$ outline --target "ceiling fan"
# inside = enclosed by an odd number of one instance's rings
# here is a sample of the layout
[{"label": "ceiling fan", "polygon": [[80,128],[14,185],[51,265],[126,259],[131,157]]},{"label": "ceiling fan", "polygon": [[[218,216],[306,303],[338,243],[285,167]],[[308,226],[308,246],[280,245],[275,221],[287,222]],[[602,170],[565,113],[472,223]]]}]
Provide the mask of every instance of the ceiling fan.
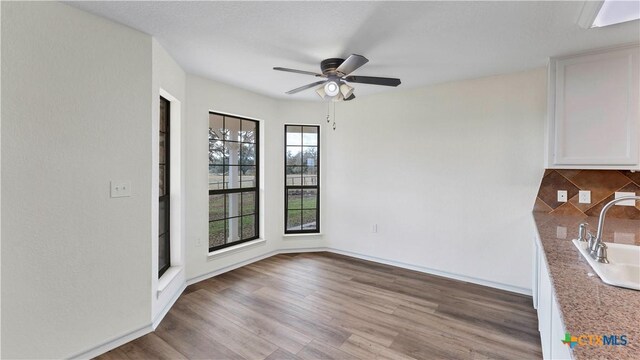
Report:
[{"label": "ceiling fan", "polygon": [[394,78],[364,76],[348,75],[368,62],[369,60],[363,56],[355,54],[351,54],[347,59],[335,58],[331,58],[321,61],[320,65],[322,73],[299,70],[280,67],[273,67],[274,70],[310,75],[324,79],[286,92],[286,94],[294,94],[313,87],[320,86],[315,90],[323,99],[344,100],[348,101],[354,99],[353,88],[345,83],[359,83],[376,85],[391,86],[395,87],[401,84],[400,79]]}]

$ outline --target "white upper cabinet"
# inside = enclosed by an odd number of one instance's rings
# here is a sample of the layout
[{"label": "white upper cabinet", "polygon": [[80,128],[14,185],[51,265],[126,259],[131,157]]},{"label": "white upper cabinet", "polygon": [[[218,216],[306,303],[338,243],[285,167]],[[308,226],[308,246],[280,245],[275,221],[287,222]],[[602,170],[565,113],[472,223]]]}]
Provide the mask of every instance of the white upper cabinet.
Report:
[{"label": "white upper cabinet", "polygon": [[577,55],[550,59],[549,70],[549,85],[546,168],[612,169],[640,169],[640,46],[634,45]]}]

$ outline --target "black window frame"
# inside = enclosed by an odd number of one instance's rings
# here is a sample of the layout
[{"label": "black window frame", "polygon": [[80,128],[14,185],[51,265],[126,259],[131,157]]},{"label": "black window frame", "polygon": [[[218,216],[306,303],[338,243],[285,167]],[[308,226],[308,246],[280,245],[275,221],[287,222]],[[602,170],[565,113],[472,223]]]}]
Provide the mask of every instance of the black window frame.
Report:
[{"label": "black window frame", "polygon": [[[171,151],[170,144],[171,130],[170,132],[171,119],[170,115],[171,101],[161,96],[160,97],[160,111],[162,111],[162,103],[166,104],[164,111],[164,115],[166,120],[164,131],[162,131],[162,118],[159,119],[158,134],[158,140],[160,143],[160,136],[163,132],[165,139],[164,164],[159,157],[158,162],[158,168],[164,165],[165,169],[164,173],[158,173],[159,181],[163,180],[159,177],[164,175],[164,195],[159,195],[158,214],[159,224],[160,226],[160,204],[164,203],[164,217],[165,231],[161,233],[162,230],[159,225],[158,239],[158,279],[171,267],[171,254],[170,250],[171,246],[170,231],[171,231],[170,220],[171,205],[170,200],[171,187],[170,178],[170,157]],[[160,267],[160,259],[161,253],[159,248],[164,245],[165,247],[165,266]],[[161,240],[163,235],[166,235],[163,245]]]},{"label": "black window frame", "polygon": [[[239,218],[241,222],[243,216],[254,215],[254,236],[215,246],[208,246],[210,252],[212,252],[260,238],[259,228],[260,230],[260,203],[259,199],[260,167],[260,141],[259,120],[233,115],[213,111],[209,111],[209,115],[223,116],[223,124],[226,124],[226,119],[227,117],[237,119],[241,121],[249,121],[255,123],[255,142],[251,143],[255,149],[255,168],[256,166],[254,185],[253,187],[241,187],[230,189],[225,186],[223,181],[223,189],[218,189],[214,190],[208,189],[209,196],[214,195],[225,195],[225,212],[226,210],[226,194],[238,194],[240,198],[241,209],[238,216],[233,216],[227,217],[226,215],[222,218],[214,220],[209,219],[208,223],[224,220],[225,225],[225,238],[227,233],[227,220],[233,218]],[[254,214],[243,214],[242,205],[242,193],[253,192],[254,196]],[[245,144],[244,142],[223,139],[224,142],[228,141],[236,143]],[[242,166],[241,164],[228,166]],[[222,127],[226,130],[226,125]],[[209,232],[209,237],[212,235]]]},{"label": "black window frame", "polygon": [[[320,125],[289,124],[285,124],[284,129],[284,202],[284,234],[315,234],[320,233],[320,200],[321,196],[320,183],[320,176],[321,172],[320,167],[320,152],[321,148],[320,141]],[[317,136],[316,145],[316,185],[305,185],[303,180],[300,185],[287,185],[287,149],[291,146],[299,146],[297,145],[289,145],[287,139],[288,127],[301,127],[301,152],[305,145],[303,140],[304,128],[315,128]],[[289,190],[300,190],[302,191],[307,190],[316,190],[316,204],[315,209],[305,209],[304,207],[300,209],[302,218],[304,210],[316,210],[316,225],[315,229],[304,229],[301,218],[301,226],[300,230],[288,230],[288,214],[289,208],[288,199]],[[306,165],[300,165],[303,167]]]}]

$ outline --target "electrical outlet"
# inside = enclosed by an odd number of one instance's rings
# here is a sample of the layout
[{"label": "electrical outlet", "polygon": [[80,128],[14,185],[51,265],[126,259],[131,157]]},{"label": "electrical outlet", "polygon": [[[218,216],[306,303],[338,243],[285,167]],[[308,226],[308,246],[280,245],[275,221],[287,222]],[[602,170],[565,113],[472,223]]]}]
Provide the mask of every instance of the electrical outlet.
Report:
[{"label": "electrical outlet", "polygon": [[122,197],[130,197],[131,195],[131,181],[111,181],[110,183],[111,187],[111,191],[110,194],[111,198]]},{"label": "electrical outlet", "polygon": [[558,190],[557,193],[557,202],[567,202],[567,191],[565,190]]},{"label": "electrical outlet", "polygon": [[579,203],[588,204],[592,203],[591,202],[591,192],[587,190],[583,190],[579,191]]},{"label": "electrical outlet", "polygon": [[[615,199],[617,199],[621,197],[634,196],[636,195],[635,192],[615,192]],[[615,205],[624,206],[635,206],[635,200],[631,199],[632,200],[627,200],[616,203]]]}]

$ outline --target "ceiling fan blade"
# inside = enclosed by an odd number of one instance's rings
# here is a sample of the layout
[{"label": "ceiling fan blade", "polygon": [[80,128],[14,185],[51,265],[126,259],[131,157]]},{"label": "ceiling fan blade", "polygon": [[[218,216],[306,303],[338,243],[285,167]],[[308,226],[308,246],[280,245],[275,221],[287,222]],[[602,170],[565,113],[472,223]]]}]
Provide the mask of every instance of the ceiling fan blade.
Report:
[{"label": "ceiling fan blade", "polygon": [[401,80],[396,78],[371,77],[369,76],[348,76],[342,79],[348,82],[368,84],[378,85],[391,86],[395,87],[401,84]]},{"label": "ceiling fan blade", "polygon": [[336,72],[343,74],[343,76],[348,75],[368,62],[369,60],[363,56],[355,54],[351,54],[337,69],[336,67]]},{"label": "ceiling fan blade", "polygon": [[293,69],[280,67],[274,67],[273,70],[288,72],[296,73],[300,74],[311,75],[319,77],[324,77],[324,75],[318,73],[307,71]]},{"label": "ceiling fan blade", "polygon": [[352,100],[356,98],[355,94],[352,93],[350,96],[345,99],[344,100],[344,101],[348,101]]},{"label": "ceiling fan blade", "polygon": [[316,86],[322,84],[326,82],[326,80],[322,80],[324,81],[320,81],[309,84],[286,92],[286,94],[294,94],[299,92]]}]

